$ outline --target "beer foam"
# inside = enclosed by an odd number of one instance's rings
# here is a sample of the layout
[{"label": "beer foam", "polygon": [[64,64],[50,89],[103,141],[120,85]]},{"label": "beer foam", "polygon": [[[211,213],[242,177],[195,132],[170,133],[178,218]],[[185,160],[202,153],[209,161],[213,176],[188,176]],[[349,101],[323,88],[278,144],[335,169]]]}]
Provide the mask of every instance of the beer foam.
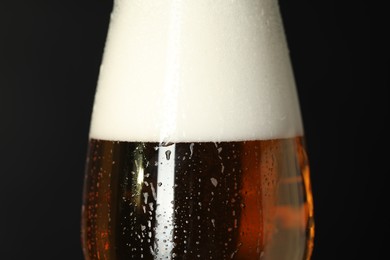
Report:
[{"label": "beer foam", "polygon": [[293,137],[303,134],[303,130],[297,94],[287,46],[277,0],[200,0],[192,1],[170,0],[116,0],[112,14],[95,97],[90,132],[90,137],[105,140],[173,142],[262,140]]}]

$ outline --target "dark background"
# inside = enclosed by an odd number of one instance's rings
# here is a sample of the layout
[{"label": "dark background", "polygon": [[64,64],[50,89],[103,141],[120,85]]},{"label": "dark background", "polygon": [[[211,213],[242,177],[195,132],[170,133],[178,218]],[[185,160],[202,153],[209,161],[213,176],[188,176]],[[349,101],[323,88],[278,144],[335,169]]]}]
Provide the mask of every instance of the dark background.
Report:
[{"label": "dark background", "polygon": [[[85,0],[71,1],[17,0],[19,1],[0,1],[0,259],[82,259],[80,240],[80,216],[82,187],[90,118],[97,78],[113,0]],[[304,1],[280,0],[281,8],[295,72],[307,139],[315,204],[316,234],[313,260],[328,259],[384,259],[377,256],[385,250],[385,241],[389,234],[389,216],[386,212],[389,205],[384,199],[387,187],[386,179],[390,169],[383,164],[389,159],[386,122],[389,121],[388,106],[388,56],[380,55],[376,58],[385,63],[376,69],[378,82],[373,83],[371,53],[370,12],[364,1]]]}]

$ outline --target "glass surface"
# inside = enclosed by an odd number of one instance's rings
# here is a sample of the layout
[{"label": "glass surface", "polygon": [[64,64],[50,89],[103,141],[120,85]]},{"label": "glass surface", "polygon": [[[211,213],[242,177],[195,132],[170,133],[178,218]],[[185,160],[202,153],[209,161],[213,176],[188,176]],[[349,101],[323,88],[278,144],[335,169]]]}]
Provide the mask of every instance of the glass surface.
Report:
[{"label": "glass surface", "polygon": [[173,0],[116,0],[112,14],[93,108],[85,177],[82,217],[82,242],[85,259],[236,259],[295,260],[310,259],[314,235],[313,205],[309,169],[299,104],[277,0],[220,1],[212,0],[187,1]]}]

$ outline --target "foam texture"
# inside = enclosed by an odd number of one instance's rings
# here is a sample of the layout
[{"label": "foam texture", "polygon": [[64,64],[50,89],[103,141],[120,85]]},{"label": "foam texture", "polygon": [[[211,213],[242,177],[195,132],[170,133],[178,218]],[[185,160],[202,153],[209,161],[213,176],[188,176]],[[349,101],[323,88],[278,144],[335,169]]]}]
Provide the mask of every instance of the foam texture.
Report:
[{"label": "foam texture", "polygon": [[90,133],[90,137],[107,140],[172,142],[264,140],[278,138],[287,138],[303,134],[299,105],[287,46],[278,5],[276,0],[138,0],[116,0],[112,14],[94,103]]}]

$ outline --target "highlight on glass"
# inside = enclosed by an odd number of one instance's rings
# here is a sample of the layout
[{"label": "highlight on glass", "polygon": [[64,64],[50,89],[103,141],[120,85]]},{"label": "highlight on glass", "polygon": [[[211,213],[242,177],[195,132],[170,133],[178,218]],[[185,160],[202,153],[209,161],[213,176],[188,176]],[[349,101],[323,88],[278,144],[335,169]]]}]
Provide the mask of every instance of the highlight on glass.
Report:
[{"label": "highlight on glass", "polygon": [[277,0],[199,0],[195,1],[175,0],[116,0],[113,9],[97,86],[90,128],[82,211],[82,244],[85,260],[104,259],[114,260],[135,259],[229,259],[296,260],[310,259],[313,248],[314,230],[314,217],[309,168],[299,102]]}]

